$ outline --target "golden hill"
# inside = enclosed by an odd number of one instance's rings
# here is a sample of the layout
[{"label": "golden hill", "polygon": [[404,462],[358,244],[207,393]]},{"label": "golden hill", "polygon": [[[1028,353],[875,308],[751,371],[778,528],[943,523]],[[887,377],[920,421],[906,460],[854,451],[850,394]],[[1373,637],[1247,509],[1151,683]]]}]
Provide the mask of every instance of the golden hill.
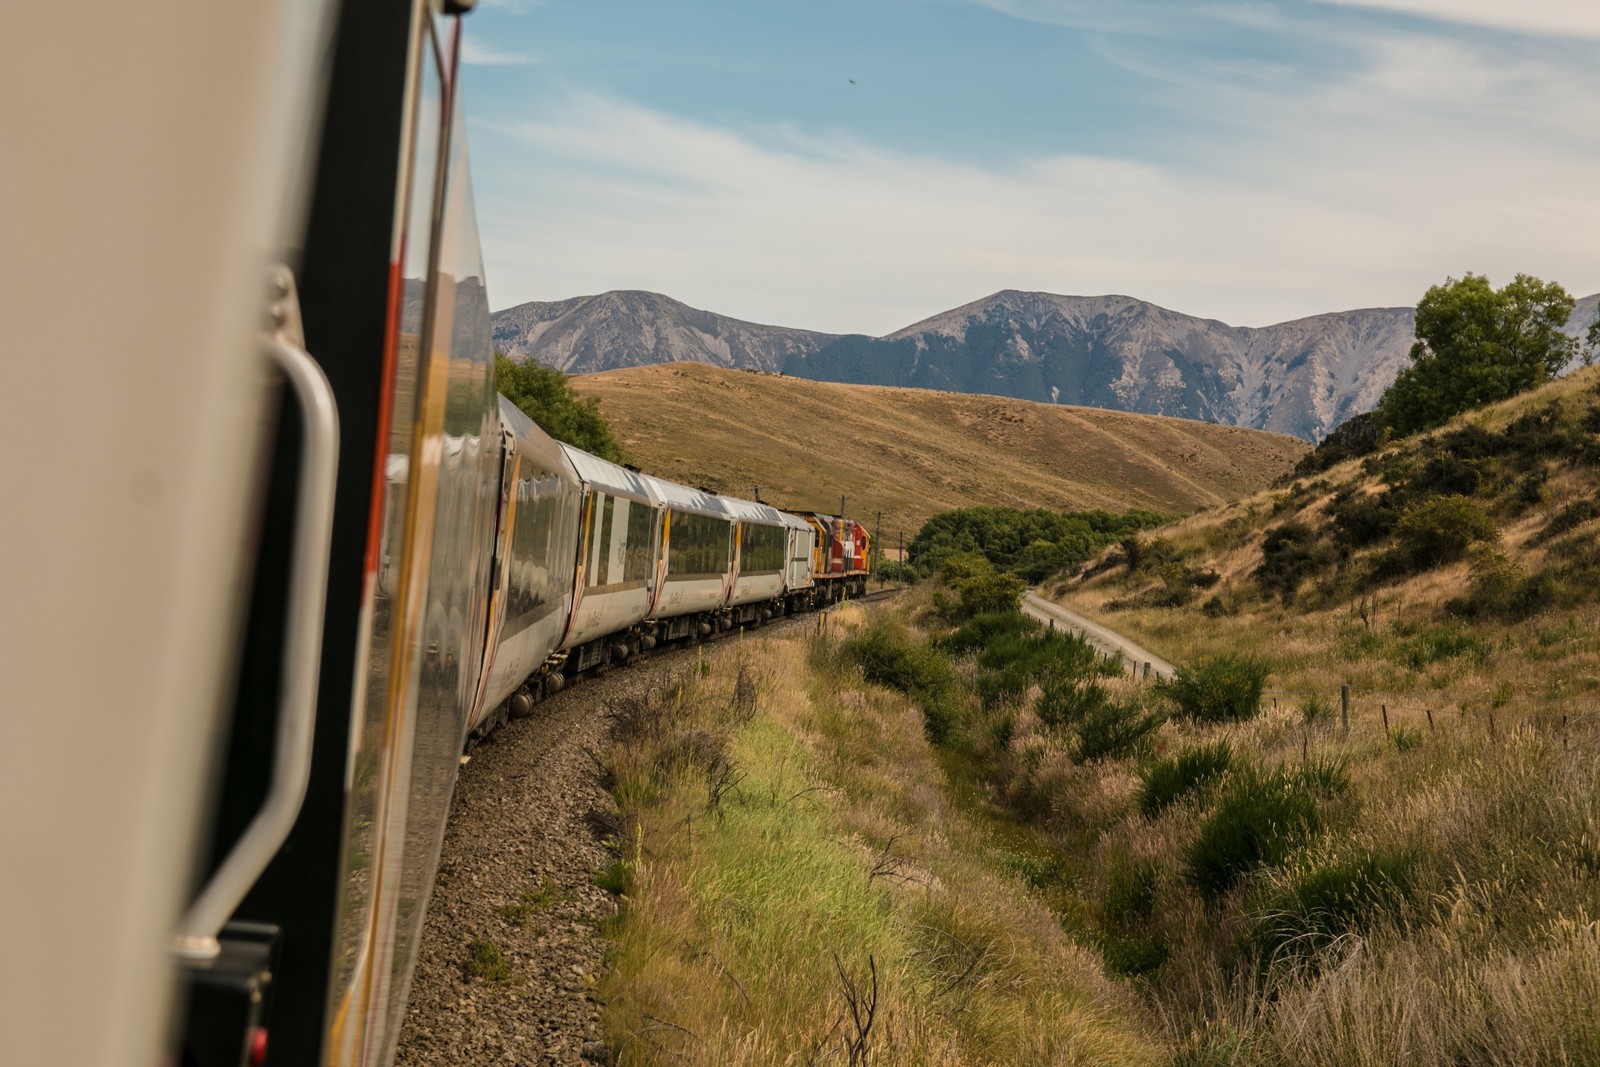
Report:
[{"label": "golden hill", "polygon": [[843,494],[847,513],[868,519],[880,510],[886,546],[903,530],[907,541],[933,513],[956,507],[994,506],[1189,512],[1257,492],[1288,471],[1309,446],[1298,438],[1235,427],[1098,409],[1047,405],[1000,397],[817,382],[693,363],[677,363],[615,370],[570,379],[579,394],[600,398],[603,413],[636,463],[648,473],[747,497],[758,484],[763,499],[783,506],[835,511]]}]

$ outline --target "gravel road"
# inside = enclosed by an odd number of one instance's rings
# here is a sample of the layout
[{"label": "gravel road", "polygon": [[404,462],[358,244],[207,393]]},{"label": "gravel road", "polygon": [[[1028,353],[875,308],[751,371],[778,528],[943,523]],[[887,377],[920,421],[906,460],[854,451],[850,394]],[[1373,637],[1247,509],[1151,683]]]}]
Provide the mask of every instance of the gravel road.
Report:
[{"label": "gravel road", "polygon": [[[695,653],[680,649],[591,680],[540,704],[531,719],[506,725],[473,752],[457,783],[444,839],[440,870],[429,906],[397,1057],[399,1067],[485,1065],[574,1065],[609,1062],[599,1032],[599,1007],[592,990],[605,954],[599,926],[614,910],[614,898],[593,884],[593,875],[615,858],[602,841],[614,810],[609,794],[599,785],[594,759],[607,741],[606,701],[661,684],[674,668],[681,669]],[[466,965],[474,941],[490,942],[503,952],[511,977],[497,982],[467,975]]]},{"label": "gravel road", "polygon": [[1031,592],[1027,592],[1021,605],[1024,612],[1041,620],[1065,627],[1081,634],[1093,645],[1103,652],[1123,657],[1130,671],[1137,671],[1138,665],[1149,663],[1151,673],[1159,677],[1170,678],[1175,673],[1172,664],[1156,656],[1130,639],[1060,605],[1046,600]]}]

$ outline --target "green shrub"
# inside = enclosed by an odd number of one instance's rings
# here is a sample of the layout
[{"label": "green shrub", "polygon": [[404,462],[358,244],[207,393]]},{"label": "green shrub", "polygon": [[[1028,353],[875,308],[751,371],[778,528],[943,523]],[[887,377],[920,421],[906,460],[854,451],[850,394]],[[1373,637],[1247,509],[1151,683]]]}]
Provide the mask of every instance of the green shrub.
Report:
[{"label": "green shrub", "polygon": [[1366,412],[1355,416],[1338,426],[1311,451],[1298,461],[1292,473],[1297,477],[1309,476],[1326,470],[1342,461],[1368,455],[1386,443],[1387,438],[1375,412]]},{"label": "green shrub", "polygon": [[1301,585],[1331,561],[1331,554],[1310,527],[1300,522],[1288,522],[1267,532],[1263,542],[1263,561],[1253,575],[1265,593],[1278,595],[1285,604],[1291,604]]},{"label": "green shrub", "polygon": [[1108,922],[1121,926],[1126,926],[1147,922],[1153,917],[1158,877],[1157,867],[1149,861],[1132,862],[1120,857],[1107,864],[1107,883],[1102,904],[1102,910]]},{"label": "green shrub", "polygon": [[1159,682],[1155,690],[1175,702],[1183,715],[1193,720],[1205,722],[1240,721],[1252,719],[1261,711],[1261,694],[1271,670],[1266,662],[1251,656],[1224,654],[1197,663],[1191,667],[1179,667],[1173,678]]},{"label": "green shrub", "polygon": [[1022,579],[1010,574],[995,572],[967,580],[958,587],[959,601],[959,619],[967,619],[976,615],[999,612],[1015,612],[1026,587]]},{"label": "green shrub", "polygon": [[625,860],[617,859],[596,873],[592,879],[594,885],[604,891],[613,895],[619,896],[626,891],[628,870]]},{"label": "green shrub", "polygon": [[1035,714],[1047,727],[1057,728],[1074,724],[1097,712],[1109,702],[1109,694],[1105,688],[1092,679],[1066,674],[1046,678],[1034,707]]},{"label": "green shrub", "polygon": [[1374,544],[1390,535],[1399,519],[1400,513],[1391,492],[1371,496],[1358,490],[1344,490],[1335,496],[1327,510],[1330,518],[1335,542],[1348,549],[1359,548]]},{"label": "green shrub", "polygon": [[1254,910],[1248,939],[1268,962],[1287,953],[1297,956],[1314,955],[1345,934],[1359,929],[1377,914],[1395,911],[1404,901],[1412,888],[1416,858],[1410,851],[1364,852],[1296,870],[1276,889],[1266,895]]},{"label": "green shrub", "polygon": [[1042,629],[1042,624],[1037,620],[1018,611],[977,614],[954,631],[937,642],[938,646],[954,654],[960,654],[986,648],[999,637],[1032,636]]},{"label": "green shrub", "polygon": [[1152,818],[1190,792],[1220,779],[1232,766],[1233,750],[1225,738],[1211,743],[1186,749],[1175,756],[1154,761],[1140,772],[1141,786],[1137,795],[1138,808],[1145,817]]},{"label": "green shrub", "polygon": [[1517,563],[1498,551],[1485,548],[1475,553],[1471,566],[1471,581],[1466,595],[1448,601],[1446,607],[1451,613],[1471,618],[1523,619],[1537,612],[1547,604],[1548,582],[1544,574],[1529,578]]},{"label": "green shrub", "polygon": [[1395,532],[1401,557],[1415,569],[1423,570],[1459,560],[1474,543],[1497,540],[1499,529],[1481,504],[1464,496],[1450,495],[1430,498],[1406,510],[1396,525]]},{"label": "green shrub", "polygon": [[1177,551],[1168,539],[1161,537],[1143,539],[1136,536],[1131,536],[1123,539],[1120,543],[1127,560],[1130,572],[1139,572],[1159,568],[1162,564],[1175,562],[1177,558]]},{"label": "green shrub", "polygon": [[1093,676],[1104,669],[1103,663],[1092,645],[1080,635],[1063,630],[1035,630],[1028,632],[1001,633],[994,636],[977,658],[978,667],[977,690],[988,705],[1001,698],[1020,696],[1030,685],[1048,678],[1073,679]]},{"label": "green shrub", "polygon": [[1226,782],[1216,807],[1201,825],[1199,834],[1185,852],[1186,879],[1208,900],[1215,901],[1233,887],[1242,876],[1259,867],[1281,865],[1293,848],[1322,827],[1321,799],[1349,788],[1341,764],[1323,764],[1299,768],[1264,771],[1249,767],[1234,772]]},{"label": "green shrub", "polygon": [[947,656],[940,650],[916,640],[894,626],[881,624],[872,627],[850,640],[845,647],[846,656],[861,666],[865,680],[899,690],[918,703],[923,712],[925,730],[931,742],[942,744],[949,740],[959,716],[956,673]]},{"label": "green shrub", "polygon": [[1331,700],[1325,698],[1318,694],[1311,694],[1300,704],[1299,709],[1302,720],[1306,725],[1311,725],[1331,719],[1333,715],[1333,705]]},{"label": "green shrub", "polygon": [[1071,728],[1074,741],[1074,757],[1077,762],[1084,763],[1106,758],[1121,759],[1141,753],[1147,746],[1150,735],[1163,724],[1165,718],[1158,712],[1144,710],[1137,702],[1124,703],[1106,702],[1083,715]]}]

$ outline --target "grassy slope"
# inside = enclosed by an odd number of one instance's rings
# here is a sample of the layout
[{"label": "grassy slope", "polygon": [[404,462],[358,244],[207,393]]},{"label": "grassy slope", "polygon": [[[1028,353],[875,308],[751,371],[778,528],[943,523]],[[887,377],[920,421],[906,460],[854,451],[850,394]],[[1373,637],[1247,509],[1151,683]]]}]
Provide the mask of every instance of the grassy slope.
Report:
[{"label": "grassy slope", "polygon": [[[1330,700],[1346,682],[1369,714],[1388,696],[1391,711],[1413,720],[1424,707],[1481,710],[1492,704],[1578,715],[1600,704],[1600,600],[1571,579],[1584,568],[1562,570],[1561,555],[1582,557],[1593,547],[1600,525],[1589,520],[1559,538],[1538,537],[1553,517],[1578,501],[1600,497],[1600,472],[1574,456],[1545,457],[1532,480],[1537,498],[1518,500],[1529,472],[1515,472],[1518,483],[1495,486],[1491,476],[1476,497],[1498,526],[1498,538],[1483,548],[1500,553],[1524,576],[1555,568],[1562,597],[1524,619],[1455,619],[1446,605],[1472,590],[1473,555],[1414,575],[1362,586],[1360,575],[1395,542],[1388,538],[1312,575],[1291,603],[1261,593],[1251,575],[1263,562],[1262,543],[1268,531],[1295,520],[1330,538],[1328,506],[1342,487],[1375,496],[1384,484],[1355,460],[1282,490],[1264,492],[1199,514],[1160,530],[1189,567],[1217,571],[1222,581],[1181,608],[1139,607],[1159,583],[1148,573],[1131,577],[1123,567],[1061,590],[1059,602],[1104,618],[1176,663],[1243,647],[1266,651],[1275,664],[1274,686],[1297,703],[1315,694]],[[1600,366],[1494,408],[1458,419],[1440,433],[1471,424],[1498,435],[1519,418],[1560,405],[1570,423],[1600,409]],[[1411,441],[1393,445],[1385,456],[1401,464],[1438,451]],[[1219,618],[1205,614],[1203,604],[1215,593],[1237,614]]]},{"label": "grassy slope", "polygon": [[[1025,711],[999,761],[1016,769],[1010,787],[1056,797],[1052,819],[1064,842],[1094,872],[1079,888],[1087,910],[1114,932],[1144,938],[1170,956],[1143,981],[1173,1027],[1182,1064],[1500,1064],[1600,1062],[1592,1005],[1600,995],[1600,786],[1595,754],[1600,682],[1600,597],[1594,580],[1600,520],[1584,517],[1600,490],[1594,454],[1600,417],[1600,367],[1455,423],[1421,441],[1400,442],[1375,461],[1403,485],[1430,462],[1476,461],[1483,483],[1468,495],[1499,531],[1464,559],[1405,576],[1374,581],[1372,570],[1402,543],[1392,536],[1312,568],[1291,604],[1264,592],[1255,577],[1267,531],[1295,521],[1311,529],[1324,550],[1337,541],[1327,513],[1340,488],[1376,496],[1382,484],[1358,462],[1162,529],[1177,559],[1132,575],[1122,566],[1060,590],[1058,599],[1131,634],[1182,666],[1219,653],[1247,651],[1270,661],[1278,704],[1250,723],[1208,726],[1172,721],[1155,739],[1158,755],[1225,738],[1245,763],[1291,770],[1306,761],[1342,761],[1349,790],[1322,804],[1320,830],[1216,901],[1206,902],[1189,883],[1188,851],[1217,812],[1217,793],[1202,791],[1149,820],[1132,806],[1140,759],[1074,765],[1054,736]],[[1467,618],[1446,606],[1481,590],[1484,560],[1540,591],[1530,610]],[[1331,929],[1331,941],[1289,941],[1274,961],[1248,955],[1282,907],[1307,909],[1330,884],[1353,894],[1297,915],[1298,930]],[[1151,910],[1131,925],[1106,918],[1119,871],[1149,871]],[[1518,421],[1531,414],[1565,430],[1561,447],[1531,460],[1514,452]],[[1183,568],[1222,576],[1184,605],[1160,607]],[[1365,863],[1403,870],[1404,892],[1377,892],[1351,875]],[[1490,455],[1475,461],[1448,438],[1466,425],[1485,430]],[[1355,688],[1355,716],[1348,738],[1337,726],[1338,685],[1343,681]]]},{"label": "grassy slope", "polygon": [[636,462],[646,471],[676,480],[741,494],[760,484],[763,498],[789,506],[834,510],[842,493],[850,514],[867,516],[881,509],[886,540],[903,530],[908,541],[930,514],[950,508],[981,505],[1122,511],[1134,507],[1185,513],[1259,490],[1289,469],[1308,448],[1303,441],[1286,436],[1185,420],[934,391],[821,383],[681,362],[574,377],[571,384],[583,395],[601,398],[603,412]]},{"label": "grassy slope", "polygon": [[902,697],[868,685],[838,658],[839,635],[859,626],[866,612],[855,604],[830,613],[828,633],[807,642],[802,634],[725,644],[663,701],[622,708],[620,736],[608,757],[623,818],[624,908],[609,932],[614,944],[602,990],[609,1041],[619,1064],[783,1065],[849,1063],[947,1065],[1134,1065],[1160,1062],[1133,998],[1103,976],[1093,953],[1073,943],[1018,877],[992,861],[981,833],[950,802],[918,711]]}]

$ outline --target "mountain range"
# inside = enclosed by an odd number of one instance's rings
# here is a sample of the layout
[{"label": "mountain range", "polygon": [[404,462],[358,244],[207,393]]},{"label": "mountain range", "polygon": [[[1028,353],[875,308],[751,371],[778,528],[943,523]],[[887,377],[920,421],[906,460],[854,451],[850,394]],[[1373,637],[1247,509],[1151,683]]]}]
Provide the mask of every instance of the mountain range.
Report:
[{"label": "mountain range", "polygon": [[[1180,417],[1286,433],[1316,442],[1350,416],[1369,410],[1408,360],[1415,322],[1414,307],[1338,311],[1259,328],[1238,327],[1173,311],[1128,296],[1079,297],[1007,289],[884,336],[844,335],[756,324],[689,307],[660,293],[620,291],[553,302],[528,302],[492,315],[494,345],[504,354],[579,374],[650,364],[690,361],[825,381],[936,389]],[[1581,299],[1567,329],[1578,334],[1595,318],[1600,294]]]}]

